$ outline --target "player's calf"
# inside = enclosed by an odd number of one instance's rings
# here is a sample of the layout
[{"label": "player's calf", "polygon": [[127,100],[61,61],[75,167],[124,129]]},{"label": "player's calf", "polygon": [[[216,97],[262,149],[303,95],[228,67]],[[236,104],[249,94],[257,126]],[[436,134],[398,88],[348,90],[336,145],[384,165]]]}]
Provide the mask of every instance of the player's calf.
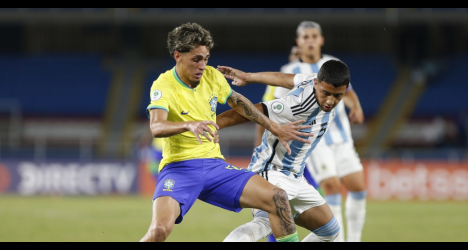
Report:
[{"label": "player's calf", "polygon": [[256,242],[266,237],[271,234],[271,228],[269,222],[268,213],[259,209],[258,212],[255,213],[254,218],[251,222],[242,225],[233,230],[224,240],[223,242]]}]

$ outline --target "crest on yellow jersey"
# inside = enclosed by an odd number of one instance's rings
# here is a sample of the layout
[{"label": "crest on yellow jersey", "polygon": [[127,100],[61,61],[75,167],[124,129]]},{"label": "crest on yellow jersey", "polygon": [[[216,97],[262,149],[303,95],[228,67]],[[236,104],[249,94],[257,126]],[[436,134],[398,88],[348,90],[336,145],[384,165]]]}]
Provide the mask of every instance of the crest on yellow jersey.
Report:
[{"label": "crest on yellow jersey", "polygon": [[210,100],[209,101],[209,102],[211,109],[212,112],[216,112],[217,105],[218,101],[217,103],[218,97],[216,96],[212,96]]}]

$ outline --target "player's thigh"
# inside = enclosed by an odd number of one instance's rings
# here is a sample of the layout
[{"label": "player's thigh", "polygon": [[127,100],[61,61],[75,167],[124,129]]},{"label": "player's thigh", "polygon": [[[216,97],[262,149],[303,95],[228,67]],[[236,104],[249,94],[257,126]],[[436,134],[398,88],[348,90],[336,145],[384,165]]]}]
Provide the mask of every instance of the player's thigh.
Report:
[{"label": "player's thigh", "polygon": [[361,192],[366,190],[364,175],[363,171],[359,171],[345,176],[340,179],[348,191],[355,192]]},{"label": "player's thigh", "polygon": [[200,167],[204,164],[198,159],[194,160],[190,160],[171,163],[165,166],[158,175],[158,182],[155,188],[155,191],[153,195],[153,202],[160,197],[172,197],[172,199],[178,202],[180,210],[179,216],[176,220],[176,224],[181,223],[185,215],[190,209],[197,199],[204,185],[202,168]]},{"label": "player's thigh", "polygon": [[[287,195],[285,191],[275,186],[259,175],[256,175],[251,177],[245,186],[240,197],[239,202],[242,208],[256,208],[261,209],[268,212],[273,210],[272,209],[275,205],[275,199],[279,202],[283,203],[287,203]],[[284,200],[284,196],[286,199]]]},{"label": "player's thigh", "polygon": [[321,194],[312,186],[308,184],[304,177],[295,179],[295,184],[296,194],[294,198],[290,200],[291,209],[294,217],[298,224],[306,229],[313,230],[322,226],[329,222],[332,217],[332,213]]},{"label": "player's thigh", "polygon": [[314,230],[323,226],[327,224],[333,218],[333,214],[327,203],[325,203],[319,206],[310,208],[299,215],[295,220],[296,225],[300,226],[309,230]]},{"label": "player's thigh", "polygon": [[300,177],[295,179],[294,178],[294,182],[290,182],[289,188],[285,189],[289,194],[294,192],[294,196],[290,197],[290,204],[292,213],[294,218],[296,218],[306,211],[312,208],[320,206],[326,203],[325,199],[322,196],[312,185],[310,185],[304,177]]},{"label": "player's thigh", "polygon": [[163,226],[172,230],[175,223],[181,212],[179,202],[173,198],[169,196],[160,196],[153,201],[152,212],[153,212],[152,221],[153,226]]}]

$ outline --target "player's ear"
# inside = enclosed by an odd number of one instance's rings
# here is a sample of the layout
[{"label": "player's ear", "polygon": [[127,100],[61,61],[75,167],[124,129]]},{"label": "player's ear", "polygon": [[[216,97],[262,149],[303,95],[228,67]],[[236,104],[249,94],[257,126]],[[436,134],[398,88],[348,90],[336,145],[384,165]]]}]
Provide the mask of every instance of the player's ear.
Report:
[{"label": "player's ear", "polygon": [[175,50],[173,57],[174,55],[174,60],[175,58],[176,62],[180,62],[182,55],[180,52],[176,51]]},{"label": "player's ear", "polygon": [[321,35],[321,41],[322,39],[321,44],[321,46],[324,46],[325,42],[325,38]]}]

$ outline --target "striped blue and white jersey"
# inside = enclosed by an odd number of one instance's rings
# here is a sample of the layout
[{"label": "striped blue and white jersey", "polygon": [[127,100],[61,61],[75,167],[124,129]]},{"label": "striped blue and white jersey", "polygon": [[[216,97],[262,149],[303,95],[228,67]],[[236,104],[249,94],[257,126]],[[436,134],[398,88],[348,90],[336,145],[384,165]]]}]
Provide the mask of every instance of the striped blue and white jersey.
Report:
[{"label": "striped blue and white jersey", "polygon": [[[323,143],[325,143],[329,145],[337,143],[349,142],[353,143],[351,128],[348,116],[346,111],[344,102],[342,100],[335,108],[336,115],[331,125],[330,126],[329,131],[325,134]],[[340,60],[337,58],[329,55],[323,54],[321,59],[316,63],[312,64],[303,62],[298,59],[281,67],[281,72],[285,73],[300,74],[298,73],[307,74],[318,73],[319,69],[326,61],[331,60]],[[275,90],[274,97],[279,98],[287,93],[289,90],[278,86]],[[350,83],[348,90],[352,88]]]},{"label": "striped blue and white jersey", "polygon": [[305,163],[311,152],[322,138],[329,127],[330,122],[333,120],[334,110],[327,112],[323,111],[317,102],[315,94],[314,81],[316,74],[296,74],[294,81],[295,87],[282,97],[271,101],[263,102],[264,109],[270,119],[279,124],[283,124],[293,122],[299,120],[305,120],[304,125],[312,125],[312,128],[306,129],[301,131],[313,134],[308,139],[311,143],[304,143],[297,141],[290,141],[289,146],[291,150],[291,155],[288,154],[285,148],[273,134],[268,129],[264,132],[261,145],[255,148],[248,169],[258,173],[272,169],[283,173],[287,175],[293,174],[297,177],[302,177],[306,163]]}]

